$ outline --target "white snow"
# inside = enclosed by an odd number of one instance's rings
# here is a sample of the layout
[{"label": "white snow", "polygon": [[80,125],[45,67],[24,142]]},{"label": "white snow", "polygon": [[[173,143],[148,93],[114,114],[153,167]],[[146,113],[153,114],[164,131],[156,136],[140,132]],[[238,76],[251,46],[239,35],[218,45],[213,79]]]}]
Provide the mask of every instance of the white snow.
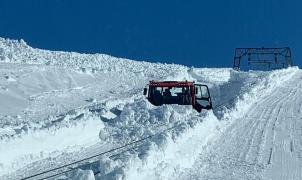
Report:
[{"label": "white snow", "polygon": [[95,180],[93,171],[91,170],[85,170],[77,169],[76,172],[75,172],[71,175],[73,180]]},{"label": "white snow", "polygon": [[[62,179],[209,179],[302,179],[302,143],[301,139],[302,119],[302,101],[301,96],[302,72],[296,67],[268,72],[255,71],[237,72],[229,68],[189,68],[182,65],[141,62],[99,54],[82,54],[71,52],[50,51],[32,48],[22,40],[18,41],[0,38],[0,179],[20,179],[101,153],[147,137],[151,137],[132,145],[82,162],[76,163],[64,170],[75,169],[56,177]],[[210,88],[214,109],[198,113],[190,106],[167,105],[156,107],[150,104],[142,95],[142,90],[149,80],[193,80],[207,84]],[[31,179],[44,178],[53,174],[49,173]],[[62,172],[58,170],[53,173]]]}]

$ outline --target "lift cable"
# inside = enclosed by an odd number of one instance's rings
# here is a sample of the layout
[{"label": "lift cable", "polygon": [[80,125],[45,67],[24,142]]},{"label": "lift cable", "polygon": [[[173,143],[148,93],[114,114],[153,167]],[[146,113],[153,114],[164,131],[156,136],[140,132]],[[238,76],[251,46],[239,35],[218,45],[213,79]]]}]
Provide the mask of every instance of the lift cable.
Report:
[{"label": "lift cable", "polygon": [[[176,128],[177,123],[175,125],[162,131],[163,132],[153,134],[140,139],[115,148],[109,150],[92,156],[76,161],[73,162],[68,164],[45,171],[23,178],[21,179],[24,180],[30,179],[47,173],[48,173],[64,168],[65,168],[72,165],[77,164],[81,162],[101,156],[117,150],[120,150],[131,145],[134,145],[138,143],[146,140],[158,135],[162,134],[175,128]],[[76,169],[77,168],[73,168],[66,171],[46,177],[40,179],[46,179],[54,177]],[[135,149],[133,148],[132,148],[128,150]]]},{"label": "lift cable", "polygon": [[[94,158],[99,157],[104,155],[115,151],[120,150],[129,146],[134,145],[135,145],[146,140],[174,129],[177,127],[177,124],[174,124],[173,126],[163,130],[163,131],[155,133],[145,137],[138,140],[133,141],[129,143],[123,145],[95,155],[87,157],[83,159],[78,160],[68,164],[45,171],[20,179],[22,180],[26,180],[52,172],[60,169],[67,168],[68,168],[68,166],[74,165]],[[68,170],[58,173],[45,177],[38,179],[39,180],[52,178],[66,173],[78,168],[80,166],[78,166],[74,168],[69,168]],[[215,106],[214,105],[213,109],[216,109],[220,107],[224,106],[224,104],[219,104]],[[123,151],[124,152],[125,152],[136,148],[140,146],[136,146]],[[123,152],[118,153],[111,156],[115,156],[121,153]],[[234,100],[238,98],[236,97],[229,100]]]}]

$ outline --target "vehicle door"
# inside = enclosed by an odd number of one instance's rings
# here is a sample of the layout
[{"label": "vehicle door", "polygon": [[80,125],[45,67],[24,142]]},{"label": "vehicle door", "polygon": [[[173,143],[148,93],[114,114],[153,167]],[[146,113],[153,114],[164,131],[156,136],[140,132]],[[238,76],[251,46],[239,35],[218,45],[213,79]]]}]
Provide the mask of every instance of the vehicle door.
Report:
[{"label": "vehicle door", "polygon": [[212,109],[212,103],[210,94],[209,89],[207,85],[197,84],[195,84],[195,104],[194,108],[199,112],[203,109],[208,109],[206,110]]}]

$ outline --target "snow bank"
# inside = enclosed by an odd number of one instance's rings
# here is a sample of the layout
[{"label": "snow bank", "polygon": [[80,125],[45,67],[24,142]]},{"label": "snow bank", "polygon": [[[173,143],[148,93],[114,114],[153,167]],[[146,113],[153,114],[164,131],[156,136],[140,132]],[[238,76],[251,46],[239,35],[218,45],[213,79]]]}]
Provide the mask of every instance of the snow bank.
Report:
[{"label": "snow bank", "polygon": [[75,174],[72,175],[73,178],[71,179],[76,180],[95,180],[94,175],[92,170],[84,170],[78,169]]},{"label": "snow bank", "polygon": [[104,126],[101,121],[98,121],[92,117],[88,117],[88,119],[80,121],[82,122],[75,125],[71,124],[73,123],[65,124],[67,125],[59,130],[59,131],[53,128],[47,130],[30,132],[25,135],[21,137],[15,138],[11,138],[6,140],[0,141],[0,168],[1,170],[0,175],[5,172],[10,172],[15,169],[18,169],[26,165],[31,163],[42,159],[47,158],[55,157],[62,154],[62,149],[66,153],[78,151],[84,146],[90,146],[98,141],[97,131],[105,127]]},{"label": "snow bank", "polygon": [[217,119],[211,112],[206,117],[200,117],[195,126],[185,129],[182,133],[177,136],[173,136],[173,133],[165,135],[165,142],[164,146],[151,146],[147,157],[143,158],[136,157],[135,159],[130,161],[125,174],[126,179],[167,179],[173,177],[174,174],[182,169],[191,167],[201,151],[203,150],[204,145],[214,132],[219,121]]},{"label": "snow bank", "polygon": [[299,71],[299,68],[295,67],[291,68],[283,69],[279,70],[275,70],[270,72],[263,72],[253,73],[253,71],[249,72],[254,75],[252,76],[262,75],[257,77],[255,81],[252,83],[254,87],[249,87],[249,91],[246,93],[242,94],[240,99],[238,99],[234,108],[225,111],[223,119],[229,120],[234,119],[238,119],[244,115],[249,109],[252,105],[256,105],[258,100],[264,98],[270,94],[276,88],[277,88],[292,77],[295,73]]},{"label": "snow bank", "polygon": [[44,50],[33,48],[29,46],[22,40],[18,41],[14,40],[0,38],[0,62],[13,63],[18,63],[50,65],[57,66],[75,68],[82,71],[88,71],[93,72],[97,71],[108,72],[118,72],[127,75],[131,74],[137,76],[144,76],[151,77],[157,79],[161,77],[170,76],[173,74],[177,75],[179,71],[186,71],[187,68],[184,66],[172,64],[152,63],[140,61],[135,61],[122,58],[118,58],[111,56],[103,54],[83,54],[72,52],[52,51]]},{"label": "snow bank", "polygon": [[[144,131],[138,128],[133,128],[133,131],[129,131],[129,125],[140,125],[144,122],[150,122],[150,115],[155,115],[157,121],[162,121],[180,123],[182,128],[176,128],[171,131],[165,132],[164,135],[159,134],[155,141],[151,139],[136,150],[118,155],[118,157],[114,158],[114,162],[118,161],[112,171],[102,174],[96,175],[96,179],[111,178],[113,174],[127,179],[175,179],[179,173],[186,169],[191,168],[198,156],[206,147],[208,141],[218,136],[227,126],[231,124],[233,119],[239,119],[251,106],[256,104],[258,98],[262,98],[269,94],[273,89],[278,87],[285,81],[292,77],[298,69],[296,68],[291,68],[284,70],[279,70],[271,72],[251,72],[247,73],[241,72],[232,72],[234,77],[230,78],[234,81],[245,79],[241,92],[235,98],[234,106],[229,109],[224,109],[224,115],[220,120],[211,112],[204,114],[194,114],[194,112],[183,112],[182,106],[165,106],[153,109],[145,104],[136,102],[122,112],[120,119],[117,121],[121,123],[121,126],[113,125],[118,128],[118,138],[120,142],[129,142],[123,140],[128,139],[136,140],[139,137],[144,137],[146,130]],[[172,122],[170,116],[166,114],[173,114]],[[145,129],[151,129],[148,127],[142,127]]]},{"label": "snow bank", "polygon": [[[0,38],[0,97],[10,103],[9,107],[17,107],[13,109],[0,110],[0,175],[10,175],[0,177],[6,179],[17,179],[84,158],[147,137],[151,137],[139,143],[139,146],[117,152],[85,164],[79,164],[79,169],[66,174],[61,178],[80,179],[177,179],[177,174],[192,166],[198,155],[207,147],[207,143],[219,136],[220,132],[234,120],[239,118],[247,112],[251,106],[256,105],[259,98],[263,98],[291,77],[299,69],[293,68],[268,72],[238,72],[228,68],[189,68],[182,65],[140,62],[99,54],[82,54],[71,52],[50,51],[32,48],[23,41],[17,41]],[[214,107],[213,111],[198,113],[189,106],[167,105],[155,108],[141,95],[143,86],[151,79],[158,80],[193,80],[205,83],[210,87]],[[0,104],[1,108],[6,105]]]},{"label": "snow bank", "polygon": [[[108,170],[103,174],[99,173],[96,177],[96,179],[112,178],[113,174],[115,178],[118,173],[119,176],[128,178],[135,177],[139,177],[143,175],[142,173],[150,178],[150,172],[157,179],[155,171],[151,172],[150,170],[160,169],[157,165],[167,163],[170,165],[166,165],[169,170],[173,169],[168,162],[174,159],[176,157],[186,159],[191,156],[198,155],[198,150],[205,138],[215,127],[218,122],[214,115],[205,113],[199,114],[189,106],[180,106],[176,105],[168,106],[155,107],[143,99],[134,102],[125,106],[121,114],[116,118],[108,123],[106,127],[101,132],[101,138],[104,139],[104,130],[111,133],[106,133],[106,135],[111,137],[113,141],[119,142],[121,145],[129,143],[151,135],[157,134],[156,136],[149,139],[140,146],[130,151],[115,155],[114,161],[110,160],[111,166],[115,166],[109,172]],[[173,162],[176,168],[178,165],[187,166],[179,160],[179,161]],[[192,146],[191,153],[185,147]],[[100,165],[99,172],[105,172]],[[167,129],[172,127],[174,128],[168,131]],[[109,137],[105,137],[107,140]],[[144,177],[138,179],[144,179]]]},{"label": "snow bank", "polygon": [[190,68],[189,71],[192,77],[198,81],[203,82],[209,82],[217,84],[222,84],[226,82],[230,81],[232,69],[230,68]]}]

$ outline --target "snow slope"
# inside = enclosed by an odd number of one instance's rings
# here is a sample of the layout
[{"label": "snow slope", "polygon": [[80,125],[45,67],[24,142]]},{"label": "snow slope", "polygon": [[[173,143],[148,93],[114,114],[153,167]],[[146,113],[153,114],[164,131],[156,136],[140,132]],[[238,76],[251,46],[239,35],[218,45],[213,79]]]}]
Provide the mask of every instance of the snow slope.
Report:
[{"label": "snow slope", "polygon": [[[140,62],[98,54],[84,54],[43,50],[30,47],[22,40],[18,41],[0,38],[0,179],[20,179],[71,163],[72,165],[30,178],[35,179],[44,178],[65,171],[69,171],[54,177],[61,179],[214,179],[301,179],[301,152],[300,131],[302,127],[299,120],[302,101],[299,95],[302,73],[297,67],[269,72],[238,72],[225,68],[189,68],[181,65]],[[214,107],[213,111],[205,111],[198,113],[189,106],[166,105],[159,107],[152,106],[142,95],[142,89],[150,79],[161,80],[194,80],[206,83],[210,87]],[[128,144],[130,145],[84,161],[78,161]]]},{"label": "snow slope", "polygon": [[235,116],[230,116],[233,122],[228,125],[210,142],[206,145],[207,149],[200,154],[192,168],[189,168],[177,174],[178,179],[298,179],[302,179],[301,158],[301,138],[297,135],[301,129],[301,106],[302,102],[300,94],[302,72],[294,69],[294,73],[286,77],[286,79],[281,79],[279,74],[273,73],[270,87],[265,87],[265,91],[261,91],[257,90],[258,99],[250,99],[255,102],[245,112]]},{"label": "snow slope", "polygon": [[[131,101],[136,94],[141,94],[142,89],[150,78],[155,79],[164,79],[175,74],[186,73],[187,67],[176,65],[153,64],[145,62],[139,62],[111,57],[106,55],[84,55],[76,53],[56,52],[30,48],[22,41],[0,39],[1,75],[0,84],[1,88],[0,95],[1,99],[0,108],[0,131],[1,147],[0,164],[3,169],[0,174],[12,171],[32,162],[43,158],[56,156],[62,152],[75,151],[97,142],[99,132],[103,124],[103,119],[109,119],[117,115],[110,111],[118,112],[126,102]],[[95,118],[92,110],[97,111],[99,117]]]}]

